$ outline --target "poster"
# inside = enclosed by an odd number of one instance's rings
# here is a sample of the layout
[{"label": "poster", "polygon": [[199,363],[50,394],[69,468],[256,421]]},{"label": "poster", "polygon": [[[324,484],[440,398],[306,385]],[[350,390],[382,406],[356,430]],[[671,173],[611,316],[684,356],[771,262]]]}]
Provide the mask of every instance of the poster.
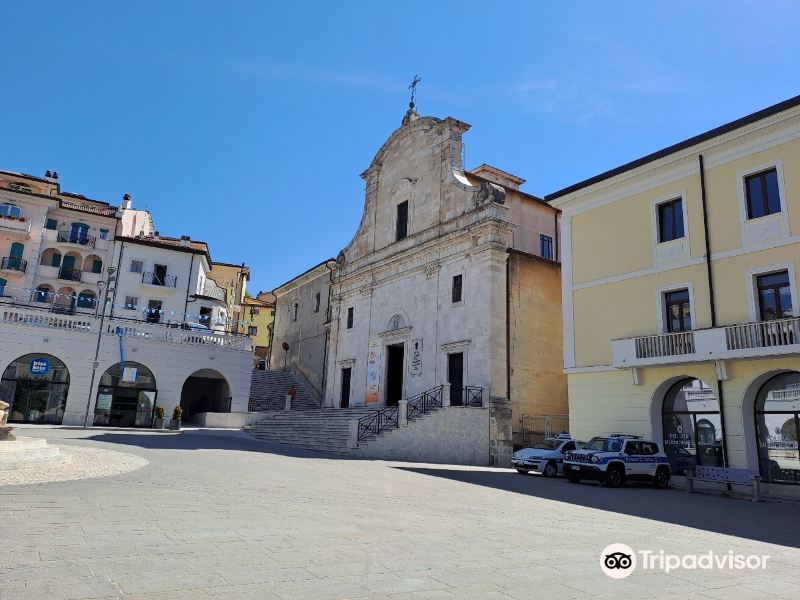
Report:
[{"label": "poster", "polygon": [[36,358],[31,361],[29,368],[30,375],[44,376],[48,374],[50,369],[50,361],[45,358]]},{"label": "poster", "polygon": [[133,367],[125,367],[123,371],[122,378],[122,382],[129,383],[135,383],[137,379],[137,368]]},{"label": "poster", "polygon": [[410,375],[415,376],[422,376],[422,359],[423,343],[422,339],[416,339],[411,341]]},{"label": "poster", "polygon": [[366,395],[365,400],[367,404],[379,403],[379,388],[381,361],[381,350],[380,343],[376,341],[369,344],[367,366],[367,374]]}]

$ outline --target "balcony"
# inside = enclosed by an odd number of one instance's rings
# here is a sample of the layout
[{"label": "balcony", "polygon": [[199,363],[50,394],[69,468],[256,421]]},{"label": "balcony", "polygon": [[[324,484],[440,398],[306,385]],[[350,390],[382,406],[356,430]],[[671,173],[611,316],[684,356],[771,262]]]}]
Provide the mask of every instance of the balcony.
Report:
[{"label": "balcony", "polygon": [[741,324],[684,332],[636,337],[612,341],[613,367],[624,368],[705,361],[800,354],[800,317],[794,318]]},{"label": "balcony", "polygon": [[78,269],[73,269],[61,268],[58,274],[58,278],[63,280],[79,282],[81,281],[82,271]]},{"label": "balcony", "polygon": [[0,263],[0,270],[10,272],[25,273],[27,268],[27,260],[17,257],[4,257]]},{"label": "balcony", "polygon": [[160,273],[146,272],[142,272],[142,284],[168,288],[176,288],[177,284],[177,277],[170,275]]},{"label": "balcony", "polygon": [[0,216],[0,231],[4,235],[14,238],[21,239],[27,239],[30,237],[31,221],[22,217],[4,217]]},{"label": "balcony", "polygon": [[57,232],[57,241],[61,243],[65,243],[94,249],[96,245],[96,237],[78,232],[62,230]]}]

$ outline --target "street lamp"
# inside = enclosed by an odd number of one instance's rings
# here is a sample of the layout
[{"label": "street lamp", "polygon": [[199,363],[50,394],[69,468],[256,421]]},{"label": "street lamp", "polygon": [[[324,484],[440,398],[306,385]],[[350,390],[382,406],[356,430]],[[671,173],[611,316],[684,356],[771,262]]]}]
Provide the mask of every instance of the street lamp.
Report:
[{"label": "street lamp", "polygon": [[91,404],[93,388],[97,369],[99,366],[99,354],[103,331],[104,320],[107,307],[109,293],[114,291],[113,284],[116,279],[114,276],[116,269],[108,266],[107,271],[108,276],[106,281],[97,283],[101,289],[105,287],[105,291],[98,329],[96,348],[94,358],[92,365],[92,372],[86,406],[85,416],[83,428],[88,428],[89,413]]}]

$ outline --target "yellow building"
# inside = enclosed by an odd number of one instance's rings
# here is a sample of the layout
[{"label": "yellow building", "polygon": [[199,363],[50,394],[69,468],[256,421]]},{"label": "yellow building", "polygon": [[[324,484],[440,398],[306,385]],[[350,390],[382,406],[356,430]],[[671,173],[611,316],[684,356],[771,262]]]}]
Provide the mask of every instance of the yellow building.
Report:
[{"label": "yellow building", "polygon": [[562,289],[564,320],[564,363],[568,377],[571,432],[581,438],[613,432],[641,434],[663,442],[676,476],[695,464],[721,465],[758,470],[772,493],[798,494],[800,489],[776,484],[799,483],[798,428],[800,421],[800,326],[796,272],[800,267],[800,100],[799,96],[559,191],[545,198],[562,212]]},{"label": "yellow building", "polygon": [[248,318],[242,305],[246,296],[246,285],[250,278],[250,269],[243,263],[239,265],[219,262],[215,261],[209,276],[216,284],[220,288],[224,289],[228,314],[231,322],[230,333],[248,334]]},{"label": "yellow building", "polygon": [[268,358],[271,335],[271,330],[275,315],[275,296],[269,292],[260,292],[256,298],[245,297],[242,306],[245,319],[248,324],[248,333],[253,341],[254,351],[257,357],[264,359]]}]

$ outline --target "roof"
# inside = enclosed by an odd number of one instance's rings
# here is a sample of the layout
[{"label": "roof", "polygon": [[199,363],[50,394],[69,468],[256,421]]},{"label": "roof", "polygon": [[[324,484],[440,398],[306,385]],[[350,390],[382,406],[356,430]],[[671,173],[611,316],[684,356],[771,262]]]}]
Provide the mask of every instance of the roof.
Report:
[{"label": "roof", "polygon": [[800,105],[800,95],[789,99],[718,127],[628,163],[545,196],[545,200],[549,202],[558,198],[608,179],[628,171],[655,161],[693,146],[730,132]]},{"label": "roof", "polygon": [[493,166],[486,163],[482,163],[482,164],[474,168],[469,173],[478,174],[482,171],[493,171],[499,173],[513,181],[519,185],[523,184],[526,180],[510,173],[506,171]]},{"label": "roof", "polygon": [[278,286],[275,287],[272,291],[273,294],[279,289],[284,287],[293,282],[313,272],[321,267],[326,266],[331,262],[335,263],[337,259],[329,258],[313,266],[302,273]]},{"label": "roof", "polygon": [[237,270],[243,272],[247,281],[251,280],[250,279],[250,267],[244,264],[237,264],[221,262],[216,261],[213,265],[213,268],[220,267],[225,267]]},{"label": "roof", "polygon": [[200,241],[191,241],[188,246],[182,245],[180,239],[159,236],[158,238],[154,237],[145,237],[117,236],[115,239],[129,243],[190,253],[205,255],[210,265],[213,265],[207,243]]},{"label": "roof", "polygon": [[27,174],[8,171],[4,170],[0,170],[0,174],[43,183],[51,186],[55,186],[56,190],[56,195],[45,194],[29,191],[16,189],[12,189],[13,192],[39,197],[58,202],[60,208],[101,216],[119,218],[117,215],[118,207],[103,201],[95,200],[91,199],[79,194],[60,191],[60,185],[57,180],[54,182]]}]

